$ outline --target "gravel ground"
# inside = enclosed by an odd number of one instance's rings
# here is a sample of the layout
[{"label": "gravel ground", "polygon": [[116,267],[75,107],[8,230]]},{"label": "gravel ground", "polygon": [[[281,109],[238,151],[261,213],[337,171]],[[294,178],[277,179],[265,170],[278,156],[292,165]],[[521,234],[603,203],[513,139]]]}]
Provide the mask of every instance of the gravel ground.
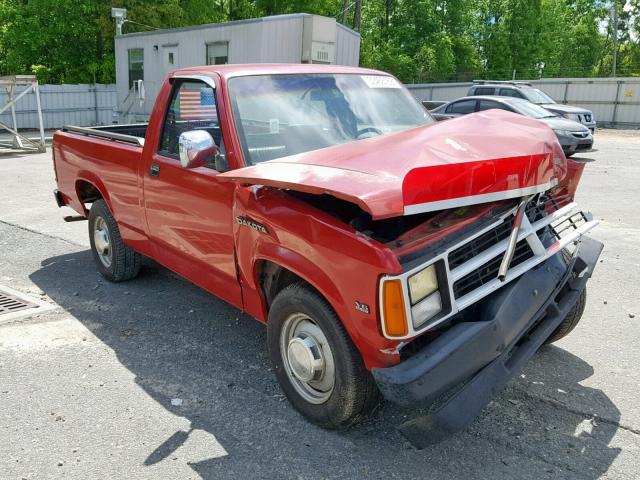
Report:
[{"label": "gravel ground", "polygon": [[88,247],[85,222],[66,224],[50,193],[54,186],[50,155],[0,155],[0,283],[56,304],[58,308],[45,314],[0,324],[0,479],[295,478],[516,478],[637,479],[640,450],[639,351],[640,285],[640,132],[599,131],[595,134],[598,151],[589,153],[578,200],[602,222],[593,235],[606,245],[591,283],[585,317],[571,336],[541,351],[467,430],[421,452],[411,448],[394,428],[408,412],[385,404],[369,421],[345,433],[326,432],[305,422],[282,397],[265,355],[265,329],[258,323],[151,262],[147,261],[139,278],[125,284],[108,284],[96,273]]}]

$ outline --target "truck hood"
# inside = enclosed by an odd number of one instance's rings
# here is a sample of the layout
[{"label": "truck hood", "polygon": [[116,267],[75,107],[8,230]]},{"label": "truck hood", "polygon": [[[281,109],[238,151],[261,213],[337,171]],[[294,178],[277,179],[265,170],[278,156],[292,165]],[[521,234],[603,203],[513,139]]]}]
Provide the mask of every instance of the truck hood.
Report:
[{"label": "truck hood", "polygon": [[566,174],[566,160],[552,130],[543,123],[514,113],[498,110],[490,110],[443,122],[294,155],[219,174],[221,180],[234,181],[243,185],[261,185],[314,194],[327,194],[357,204],[375,220],[513,198],[545,191],[555,185]]}]

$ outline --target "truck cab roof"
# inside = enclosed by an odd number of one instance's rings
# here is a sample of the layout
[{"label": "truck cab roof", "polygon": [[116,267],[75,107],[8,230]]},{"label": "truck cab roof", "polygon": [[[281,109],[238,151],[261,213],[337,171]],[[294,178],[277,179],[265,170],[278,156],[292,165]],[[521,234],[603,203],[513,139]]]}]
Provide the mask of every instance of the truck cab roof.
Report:
[{"label": "truck cab roof", "polygon": [[223,65],[202,66],[179,69],[169,73],[173,77],[187,75],[209,75],[216,74],[225,79],[241,76],[264,75],[289,74],[311,74],[320,73],[351,74],[365,74],[389,76],[389,74],[381,71],[357,67],[334,65],[310,64],[227,64]]}]

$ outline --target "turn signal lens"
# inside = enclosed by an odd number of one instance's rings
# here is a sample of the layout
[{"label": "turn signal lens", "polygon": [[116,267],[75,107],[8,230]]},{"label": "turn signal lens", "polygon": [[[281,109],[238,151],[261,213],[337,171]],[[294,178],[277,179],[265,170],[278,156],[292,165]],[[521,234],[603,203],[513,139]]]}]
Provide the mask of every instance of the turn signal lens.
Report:
[{"label": "turn signal lens", "polygon": [[388,336],[401,337],[407,335],[408,329],[402,284],[400,280],[391,280],[383,283],[383,312],[385,329]]}]

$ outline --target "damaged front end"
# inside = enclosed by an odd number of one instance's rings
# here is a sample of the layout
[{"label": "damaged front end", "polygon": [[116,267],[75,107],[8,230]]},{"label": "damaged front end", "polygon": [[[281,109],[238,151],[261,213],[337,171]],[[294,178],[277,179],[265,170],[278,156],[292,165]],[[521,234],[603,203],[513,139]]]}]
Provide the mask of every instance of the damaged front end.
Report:
[{"label": "damaged front end", "polygon": [[[394,322],[385,317],[385,308],[381,312],[382,329],[387,338],[401,340],[410,339],[446,321],[553,256],[564,249],[570,248],[587,232],[597,225],[590,213],[580,211],[576,203],[571,202],[557,209],[555,201],[542,195],[527,202],[518,230],[513,229],[518,209],[515,203],[505,211],[505,205],[496,206],[484,215],[485,226],[479,227],[477,221],[465,226],[458,226],[453,233],[441,237],[439,241],[431,242],[422,249],[407,250],[400,246],[398,252],[407,252],[399,257],[404,266],[402,274],[383,276],[380,283],[380,304],[385,305],[384,291],[386,282],[397,282],[402,290],[402,301],[409,327],[401,334],[389,333],[388,324]],[[422,272],[435,266],[438,286],[419,295],[412,291],[412,280]],[[505,271],[501,273],[500,268],[510,247],[512,251]],[[434,301],[430,295],[435,295],[439,298]]]},{"label": "damaged front end", "polygon": [[[583,235],[597,225],[590,213],[581,211],[568,195],[558,196],[562,189],[555,189],[556,196],[542,195],[525,200],[520,227],[514,230],[518,205],[487,205],[484,215],[470,217],[476,220],[455,228],[452,220],[448,225],[452,231],[421,247],[414,232],[396,239],[395,245],[405,268],[401,275],[382,277],[380,289],[380,303],[385,302],[384,294],[386,282],[399,282],[403,290],[403,302],[408,328],[398,336],[389,335],[385,308],[381,309],[382,330],[387,337],[405,340],[399,351],[401,362],[393,367],[373,369],[372,373],[385,399],[401,405],[431,406],[429,414],[405,422],[399,429],[415,447],[423,448],[465,428],[497,393],[522,367],[559,325],[576,303],[592,273],[603,245]],[[417,303],[411,290],[411,277],[434,266],[438,269],[437,287]],[[511,243],[514,247],[502,279],[500,269]],[[436,231],[435,227],[432,220],[426,228]],[[456,213],[441,214],[447,218]]]},{"label": "damaged front end", "polygon": [[398,365],[382,369],[373,369],[372,373],[385,398],[400,405],[420,406],[433,405],[429,414],[408,420],[400,426],[400,431],[417,448],[424,448],[466,428],[491,400],[523,367],[544,342],[558,327],[577,302],[589,279],[602,249],[602,243],[585,237],[571,256],[555,255],[532,269],[504,288],[499,290],[475,309],[475,315],[457,323]]}]

